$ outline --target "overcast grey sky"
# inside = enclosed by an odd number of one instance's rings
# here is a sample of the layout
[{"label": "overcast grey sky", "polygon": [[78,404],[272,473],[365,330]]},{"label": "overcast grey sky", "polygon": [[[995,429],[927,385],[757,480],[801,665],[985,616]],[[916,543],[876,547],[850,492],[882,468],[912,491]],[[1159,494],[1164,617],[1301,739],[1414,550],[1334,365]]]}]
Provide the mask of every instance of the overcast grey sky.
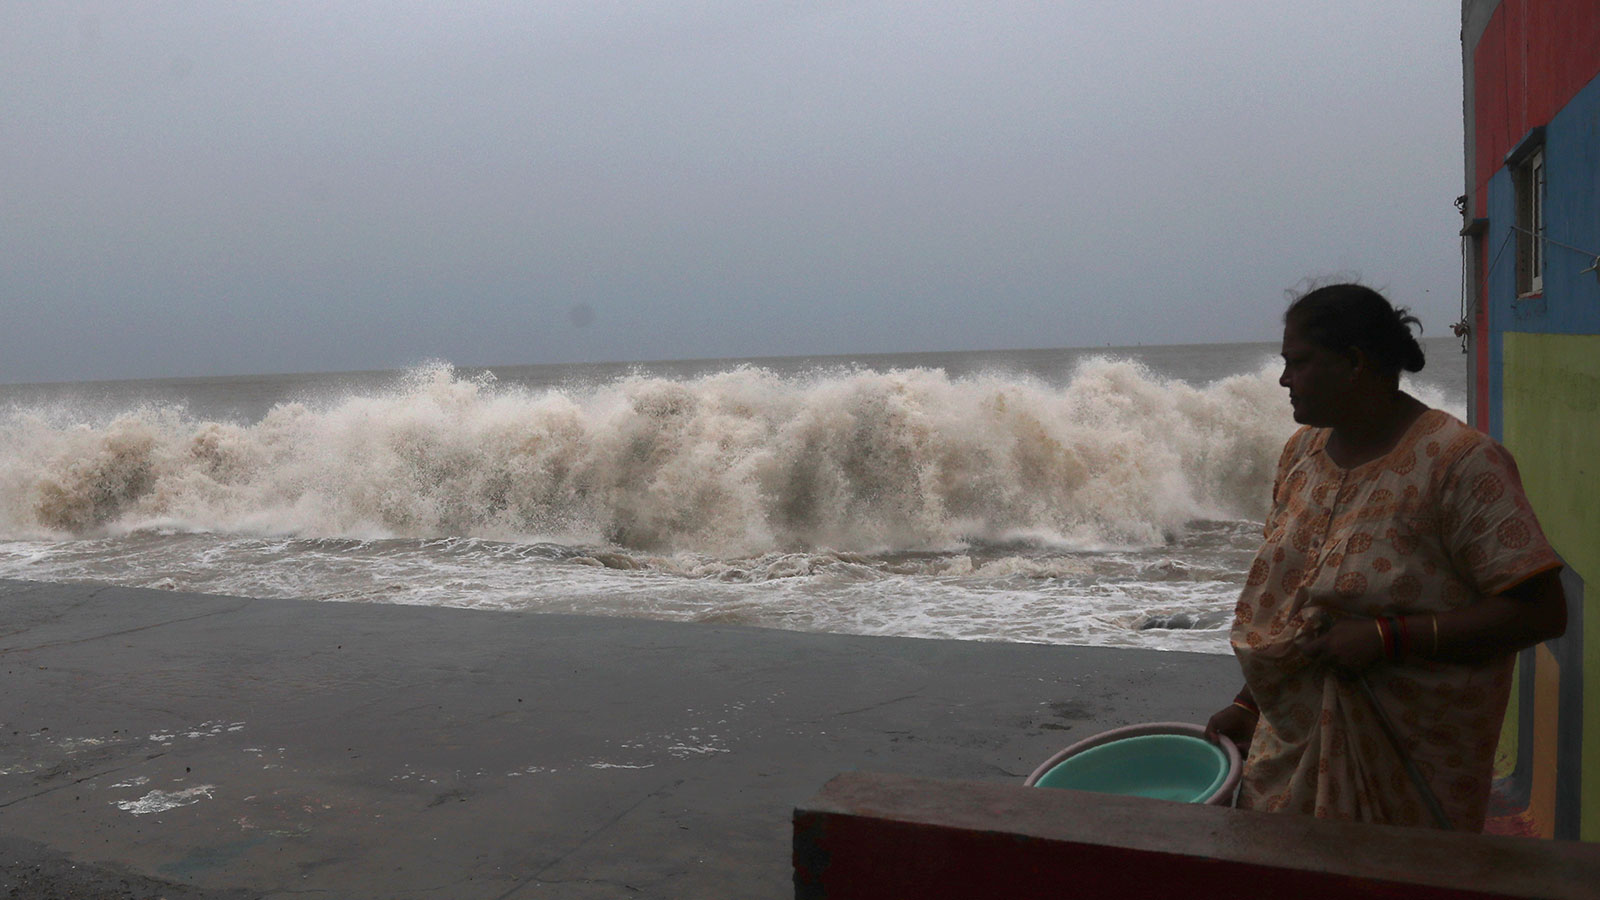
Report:
[{"label": "overcast grey sky", "polygon": [[0,382],[387,368],[437,358],[463,365],[1277,339],[1284,291],[1306,276],[1352,271],[1421,313],[1429,335],[1444,335],[1457,314],[1460,262],[1453,206],[1462,182],[1458,4],[1445,2],[1236,0],[1177,2],[744,0],[447,2],[0,3]]}]

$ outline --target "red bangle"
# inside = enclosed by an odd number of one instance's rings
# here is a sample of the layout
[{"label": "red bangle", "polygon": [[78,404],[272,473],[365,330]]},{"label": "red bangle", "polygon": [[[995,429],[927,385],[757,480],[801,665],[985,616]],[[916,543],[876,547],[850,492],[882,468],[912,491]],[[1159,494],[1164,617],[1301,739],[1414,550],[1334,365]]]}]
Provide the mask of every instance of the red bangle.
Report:
[{"label": "red bangle", "polygon": [[1397,616],[1393,618],[1398,627],[1397,632],[1398,636],[1394,660],[1410,654],[1412,645],[1408,622],[1401,616]]},{"label": "red bangle", "polygon": [[1259,715],[1260,710],[1251,697],[1246,696],[1242,691],[1233,699],[1233,705],[1237,706],[1255,715]]},{"label": "red bangle", "polygon": [[1381,648],[1382,656],[1387,659],[1393,659],[1392,646],[1392,637],[1390,629],[1385,627],[1385,620],[1379,616],[1373,620],[1380,636]]}]

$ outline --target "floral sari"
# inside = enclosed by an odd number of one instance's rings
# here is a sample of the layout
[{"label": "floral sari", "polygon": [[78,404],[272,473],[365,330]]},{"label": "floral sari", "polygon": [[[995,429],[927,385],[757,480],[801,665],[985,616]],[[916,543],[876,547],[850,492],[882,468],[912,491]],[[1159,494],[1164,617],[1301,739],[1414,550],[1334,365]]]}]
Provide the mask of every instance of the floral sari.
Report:
[{"label": "floral sari", "polygon": [[[1378,459],[1347,469],[1336,464],[1324,450],[1330,431],[1304,427],[1288,441],[1280,461],[1264,540],[1237,606],[1230,640],[1261,714],[1242,779],[1240,806],[1360,821],[1410,825],[1435,824],[1373,708],[1374,698],[1396,730],[1405,753],[1422,774],[1455,830],[1482,830],[1493,760],[1511,683],[1512,656],[1481,665],[1450,664],[1412,656],[1367,671],[1373,697],[1300,654],[1297,641],[1341,616],[1425,615],[1461,608],[1561,564],[1538,525],[1509,452],[1491,439],[1439,410],[1420,416],[1394,448]],[[1426,625],[1409,633],[1409,644],[1425,658],[1436,636]]]}]

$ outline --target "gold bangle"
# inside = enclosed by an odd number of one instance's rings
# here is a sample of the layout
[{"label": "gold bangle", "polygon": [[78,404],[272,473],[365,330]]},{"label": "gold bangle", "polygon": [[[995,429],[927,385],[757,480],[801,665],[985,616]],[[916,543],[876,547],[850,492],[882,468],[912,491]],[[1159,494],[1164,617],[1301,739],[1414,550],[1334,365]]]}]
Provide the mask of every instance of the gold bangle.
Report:
[{"label": "gold bangle", "polygon": [[1259,716],[1260,714],[1259,710],[1251,707],[1239,700],[1234,700],[1232,704],[1234,706],[1244,710],[1254,716]]},{"label": "gold bangle", "polygon": [[1431,614],[1430,618],[1432,625],[1433,642],[1431,655],[1436,656],[1439,648],[1439,638],[1437,622],[1437,614]]}]

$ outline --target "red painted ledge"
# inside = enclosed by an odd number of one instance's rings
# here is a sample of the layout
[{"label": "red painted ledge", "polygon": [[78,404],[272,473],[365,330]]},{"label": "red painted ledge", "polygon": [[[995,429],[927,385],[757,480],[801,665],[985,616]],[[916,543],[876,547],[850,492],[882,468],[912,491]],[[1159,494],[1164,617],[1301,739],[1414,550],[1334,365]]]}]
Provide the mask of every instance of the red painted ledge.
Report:
[{"label": "red painted ledge", "polygon": [[836,778],[794,813],[795,896],[801,900],[914,897],[1111,898],[1122,900],[1256,896],[1307,898],[1383,898],[1387,900],[1489,900],[1493,898],[1594,898],[1600,879],[1600,845],[1333,822],[1306,817],[1003,784],[945,781],[853,772]]}]

